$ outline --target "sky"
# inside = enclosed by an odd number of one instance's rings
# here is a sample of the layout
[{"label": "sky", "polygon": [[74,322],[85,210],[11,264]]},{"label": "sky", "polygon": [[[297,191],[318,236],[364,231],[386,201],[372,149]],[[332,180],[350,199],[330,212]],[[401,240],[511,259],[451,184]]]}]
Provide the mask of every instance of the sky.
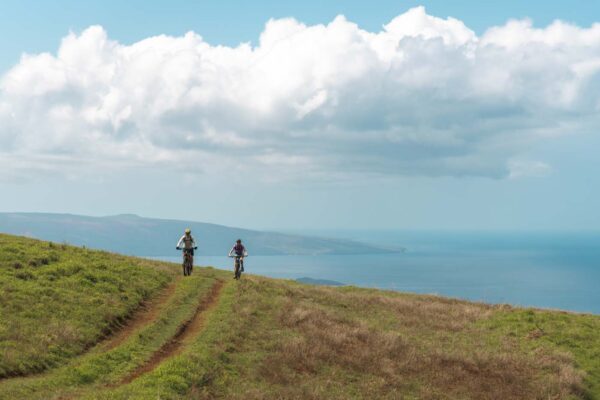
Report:
[{"label": "sky", "polygon": [[587,1],[555,2],[527,1],[377,1],[232,2],[151,1],[55,2],[3,0],[0,39],[0,211],[60,212],[93,215],[131,213],[151,217],[184,219],[261,229],[285,230],[346,229],[591,230],[600,229],[600,158],[600,23],[600,3]]}]

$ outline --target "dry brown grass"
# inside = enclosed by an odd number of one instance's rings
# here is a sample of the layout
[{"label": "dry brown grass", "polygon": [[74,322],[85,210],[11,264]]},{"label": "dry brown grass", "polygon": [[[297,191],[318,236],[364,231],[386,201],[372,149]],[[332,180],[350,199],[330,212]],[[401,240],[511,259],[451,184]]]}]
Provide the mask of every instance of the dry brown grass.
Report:
[{"label": "dry brown grass", "polygon": [[498,330],[490,322],[500,313],[512,312],[505,306],[493,306],[431,296],[421,296],[354,288],[336,288],[316,287],[248,276],[237,286],[233,304],[235,319],[228,324],[237,334],[228,339],[219,358],[220,372],[213,375],[212,382],[204,382],[195,389],[192,399],[242,399],[246,400],[287,399],[404,399],[553,400],[583,398],[583,378],[570,354],[561,352],[548,345],[530,330]]},{"label": "dry brown grass", "polygon": [[[506,340],[499,346],[492,346],[486,336],[486,332],[477,328],[475,322],[490,315],[493,311],[492,307],[436,297],[399,296],[349,292],[326,288],[291,287],[286,290],[286,299],[279,313],[279,328],[291,332],[263,362],[260,372],[263,378],[280,389],[271,397],[262,395],[256,398],[321,398],[319,392],[340,393],[327,398],[345,398],[350,394],[342,388],[334,389],[337,384],[356,377],[354,398],[483,399],[565,399],[581,390],[582,378],[573,366],[573,360],[565,354],[557,354],[540,349],[535,355],[521,350],[516,341]],[[382,315],[388,313],[388,327],[378,326]]]}]

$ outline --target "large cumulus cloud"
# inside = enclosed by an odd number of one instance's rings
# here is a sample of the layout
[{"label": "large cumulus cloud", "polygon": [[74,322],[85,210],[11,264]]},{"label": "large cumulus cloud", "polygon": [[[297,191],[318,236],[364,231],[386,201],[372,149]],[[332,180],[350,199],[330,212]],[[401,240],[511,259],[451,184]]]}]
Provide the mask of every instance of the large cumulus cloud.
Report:
[{"label": "large cumulus cloud", "polygon": [[538,175],[542,161],[518,159],[524,151],[557,135],[594,132],[600,125],[600,23],[586,29],[558,21],[545,28],[536,30],[528,20],[510,21],[478,36],[458,20],[432,17],[419,6],[393,19],[378,32],[368,32],[341,16],[326,25],[307,26],[293,19],[270,20],[255,47],[244,43],[235,48],[211,45],[193,31],[181,37],[157,36],[126,46],[110,39],[102,27],[94,26],[63,39],[57,54],[26,55],[0,79],[0,164],[4,176],[101,168],[126,168],[149,165],[177,168],[183,164],[197,172],[229,170],[269,171],[273,177],[354,175],[361,174],[510,177],[527,175],[527,165]]}]

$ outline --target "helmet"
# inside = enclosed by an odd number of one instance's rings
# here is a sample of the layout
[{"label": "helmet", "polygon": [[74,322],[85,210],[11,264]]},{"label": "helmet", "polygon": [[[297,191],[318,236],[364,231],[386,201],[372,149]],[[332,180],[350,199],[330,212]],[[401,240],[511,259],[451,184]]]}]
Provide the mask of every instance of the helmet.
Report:
[{"label": "helmet", "polygon": [[185,234],[190,234],[191,233],[191,229],[190,228],[186,228],[185,230]]}]

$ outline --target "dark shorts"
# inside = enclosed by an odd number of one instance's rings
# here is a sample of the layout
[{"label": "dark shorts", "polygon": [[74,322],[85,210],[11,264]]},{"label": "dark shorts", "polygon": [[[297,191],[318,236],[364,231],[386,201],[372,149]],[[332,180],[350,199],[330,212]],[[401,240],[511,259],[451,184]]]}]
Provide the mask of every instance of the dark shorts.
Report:
[{"label": "dark shorts", "polygon": [[189,254],[193,256],[194,256],[194,249],[183,249],[184,252]]}]

